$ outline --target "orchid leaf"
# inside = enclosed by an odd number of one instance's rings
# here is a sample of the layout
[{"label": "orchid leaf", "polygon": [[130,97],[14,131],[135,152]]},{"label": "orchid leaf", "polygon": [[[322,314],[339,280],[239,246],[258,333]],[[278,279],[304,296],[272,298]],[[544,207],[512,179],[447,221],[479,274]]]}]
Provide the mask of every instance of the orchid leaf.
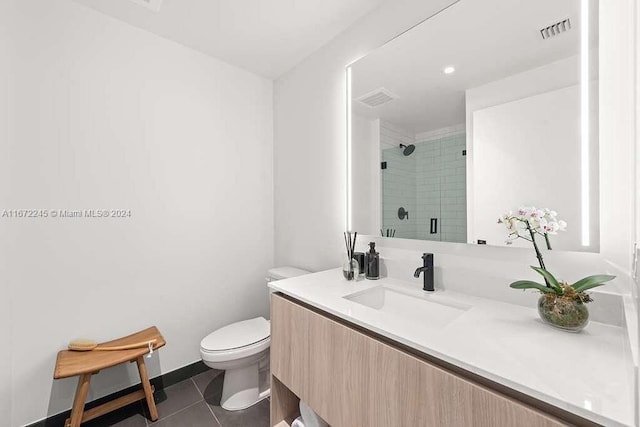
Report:
[{"label": "orchid leaf", "polygon": [[544,277],[546,281],[556,292],[557,293],[562,293],[563,288],[560,286],[558,280],[548,271],[539,267],[531,266],[532,269],[540,274]]},{"label": "orchid leaf", "polygon": [[544,293],[556,293],[555,290],[544,285],[536,282],[525,280],[520,280],[522,281],[517,281],[510,284],[510,287],[516,289],[536,289]]},{"label": "orchid leaf", "polygon": [[612,280],[617,276],[607,275],[592,275],[594,276],[589,276],[582,279],[572,285],[573,289],[577,292],[583,292],[589,289],[599,286],[604,285],[604,283],[608,281]]},{"label": "orchid leaf", "polygon": [[592,284],[584,286],[578,291],[576,292],[583,292],[590,289],[600,286],[602,286],[605,284],[603,283],[595,283],[593,284]]}]

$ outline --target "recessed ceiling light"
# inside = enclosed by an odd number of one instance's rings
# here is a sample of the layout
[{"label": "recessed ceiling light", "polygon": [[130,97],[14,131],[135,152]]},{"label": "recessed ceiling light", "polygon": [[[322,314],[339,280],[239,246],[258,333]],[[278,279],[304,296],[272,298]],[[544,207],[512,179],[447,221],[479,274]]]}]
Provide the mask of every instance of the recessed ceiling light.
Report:
[{"label": "recessed ceiling light", "polygon": [[443,71],[444,74],[451,74],[455,72],[455,68],[452,66],[448,66],[444,68]]}]

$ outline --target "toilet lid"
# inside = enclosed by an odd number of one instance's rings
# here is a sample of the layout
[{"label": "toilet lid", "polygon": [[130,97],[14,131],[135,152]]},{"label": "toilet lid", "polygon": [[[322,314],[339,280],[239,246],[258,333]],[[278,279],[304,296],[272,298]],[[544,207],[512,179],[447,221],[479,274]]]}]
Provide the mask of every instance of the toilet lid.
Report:
[{"label": "toilet lid", "polygon": [[263,340],[269,337],[270,333],[270,322],[261,317],[238,322],[225,326],[213,332],[203,339],[201,343],[201,349],[208,351],[223,351],[247,346]]}]

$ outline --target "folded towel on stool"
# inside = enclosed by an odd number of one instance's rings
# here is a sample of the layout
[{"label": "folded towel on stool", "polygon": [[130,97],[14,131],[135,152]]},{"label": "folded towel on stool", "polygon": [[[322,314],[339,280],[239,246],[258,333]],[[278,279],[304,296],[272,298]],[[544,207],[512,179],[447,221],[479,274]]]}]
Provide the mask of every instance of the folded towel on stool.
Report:
[{"label": "folded towel on stool", "polygon": [[291,425],[291,427],[306,427],[303,421],[301,416],[297,418],[296,418]]},{"label": "folded towel on stool", "polygon": [[304,427],[329,427],[329,425],[318,415],[304,402],[301,399],[299,406],[302,419],[304,422]]}]

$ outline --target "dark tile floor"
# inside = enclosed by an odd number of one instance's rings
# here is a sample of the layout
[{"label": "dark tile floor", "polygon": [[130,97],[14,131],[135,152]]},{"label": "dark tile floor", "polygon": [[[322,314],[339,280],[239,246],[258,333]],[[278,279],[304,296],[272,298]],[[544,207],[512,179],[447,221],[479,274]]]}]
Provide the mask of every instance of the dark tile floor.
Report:
[{"label": "dark tile floor", "polygon": [[220,407],[224,371],[209,370],[193,377],[156,392],[155,396],[159,415],[158,421],[152,422],[148,420],[146,405],[142,403],[137,403],[83,425],[83,427],[145,427],[149,426],[164,427],[269,427],[269,400],[266,399],[246,410],[229,412]]}]

